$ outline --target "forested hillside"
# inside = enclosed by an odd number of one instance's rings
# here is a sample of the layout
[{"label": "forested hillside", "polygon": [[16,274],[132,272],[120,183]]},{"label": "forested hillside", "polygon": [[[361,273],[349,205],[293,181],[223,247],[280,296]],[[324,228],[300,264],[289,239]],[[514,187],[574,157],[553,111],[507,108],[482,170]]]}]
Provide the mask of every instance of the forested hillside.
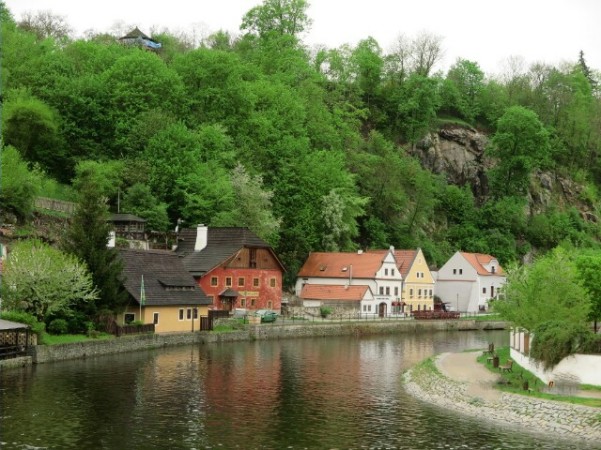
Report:
[{"label": "forested hillside", "polygon": [[[354,250],[358,248],[422,248],[432,265],[441,265],[456,249],[494,254],[505,264],[537,252],[544,252],[565,241],[581,246],[596,246],[600,236],[597,218],[601,180],[601,115],[598,73],[587,66],[584,54],[574,55],[574,63],[560,67],[538,64],[525,67],[515,64],[510,72],[486,78],[477,61],[459,60],[445,73],[434,71],[443,51],[441,37],[427,33],[399,40],[396,50],[387,53],[369,36],[353,47],[307,49],[299,36],[309,24],[305,0],[265,1],[241,18],[241,34],[235,37],[225,32],[214,33],[198,47],[167,31],[151,36],[163,46],[155,51],[120,44],[116,36],[101,34],[70,40],[58,19],[52,28],[38,16],[19,23],[2,5],[2,116],[3,152],[1,206],[25,222],[31,217],[33,196],[51,194],[47,177],[76,189],[92,181],[114,210],[139,214],[156,230],[174,229],[175,225],[247,226],[275,246],[292,279],[310,251]],[[464,144],[469,149],[472,134],[485,136],[474,152],[472,169],[461,176],[446,172],[444,164],[427,164],[432,142],[460,129],[469,131]]]}]

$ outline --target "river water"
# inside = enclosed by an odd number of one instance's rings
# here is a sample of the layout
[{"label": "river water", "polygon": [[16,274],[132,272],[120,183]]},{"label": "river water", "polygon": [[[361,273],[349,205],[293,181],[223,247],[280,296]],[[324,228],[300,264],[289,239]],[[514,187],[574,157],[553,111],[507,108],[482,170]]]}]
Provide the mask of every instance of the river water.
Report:
[{"label": "river water", "polygon": [[0,373],[0,445],[2,449],[293,449],[565,449],[584,449],[589,447],[555,440],[552,436],[535,436],[514,428],[500,426],[469,418],[422,403],[404,392],[401,378],[402,372],[421,360],[437,353],[485,347],[492,341],[496,346],[507,345],[507,331],[449,332],[371,337],[310,338],[293,340],[263,341],[179,347],[41,365],[22,370],[5,370]]}]

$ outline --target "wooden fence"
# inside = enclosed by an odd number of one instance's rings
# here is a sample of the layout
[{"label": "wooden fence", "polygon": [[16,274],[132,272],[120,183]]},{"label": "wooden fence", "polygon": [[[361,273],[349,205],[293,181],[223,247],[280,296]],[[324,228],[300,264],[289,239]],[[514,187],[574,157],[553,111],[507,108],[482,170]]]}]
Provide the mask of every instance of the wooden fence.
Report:
[{"label": "wooden fence", "polygon": [[114,321],[104,323],[106,332],[110,333],[118,337],[125,335],[135,334],[154,333],[155,331],[155,324],[133,325],[119,325]]}]

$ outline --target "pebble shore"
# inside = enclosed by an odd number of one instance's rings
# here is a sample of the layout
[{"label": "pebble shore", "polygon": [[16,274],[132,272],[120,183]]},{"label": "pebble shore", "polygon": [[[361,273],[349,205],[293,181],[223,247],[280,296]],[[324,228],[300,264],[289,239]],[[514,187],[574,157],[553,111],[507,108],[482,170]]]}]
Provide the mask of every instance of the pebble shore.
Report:
[{"label": "pebble shore", "polygon": [[[563,439],[582,440],[599,445],[601,437],[601,409],[597,408],[542,399],[497,391],[493,386],[478,386],[478,389],[474,389],[473,383],[454,380],[445,376],[441,373],[434,373],[430,371],[420,371],[418,375],[414,369],[409,369],[403,376],[406,390],[416,398],[443,408],[474,417],[516,427],[525,432],[554,434]],[[434,360],[436,364],[441,355]]]}]

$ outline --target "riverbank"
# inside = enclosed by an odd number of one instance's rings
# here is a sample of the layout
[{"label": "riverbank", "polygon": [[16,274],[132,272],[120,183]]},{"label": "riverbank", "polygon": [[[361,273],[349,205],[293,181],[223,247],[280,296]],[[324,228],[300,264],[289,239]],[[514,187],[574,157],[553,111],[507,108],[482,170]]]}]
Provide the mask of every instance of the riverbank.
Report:
[{"label": "riverbank", "polygon": [[563,439],[582,440],[588,443],[598,445],[601,438],[601,409],[503,392],[493,388],[500,378],[477,362],[478,351],[463,353],[446,353],[436,356],[434,360],[435,370],[428,370],[418,366],[407,371],[403,377],[407,391],[415,397],[425,402],[472,417],[514,427],[520,431],[535,434],[542,434],[552,433]]},{"label": "riverbank", "polygon": [[37,364],[135,351],[156,349],[173,346],[197,344],[201,345],[228,342],[315,337],[377,335],[399,333],[417,333],[443,331],[506,330],[506,324],[501,321],[451,320],[422,321],[404,320],[394,321],[315,323],[296,325],[263,324],[259,325],[249,325],[244,330],[220,333],[201,331],[185,333],[170,333],[124,336],[110,340],[94,341],[47,346],[41,345],[32,347],[28,357],[17,364],[9,365],[10,360],[0,361],[0,368],[19,367],[24,364]]}]

